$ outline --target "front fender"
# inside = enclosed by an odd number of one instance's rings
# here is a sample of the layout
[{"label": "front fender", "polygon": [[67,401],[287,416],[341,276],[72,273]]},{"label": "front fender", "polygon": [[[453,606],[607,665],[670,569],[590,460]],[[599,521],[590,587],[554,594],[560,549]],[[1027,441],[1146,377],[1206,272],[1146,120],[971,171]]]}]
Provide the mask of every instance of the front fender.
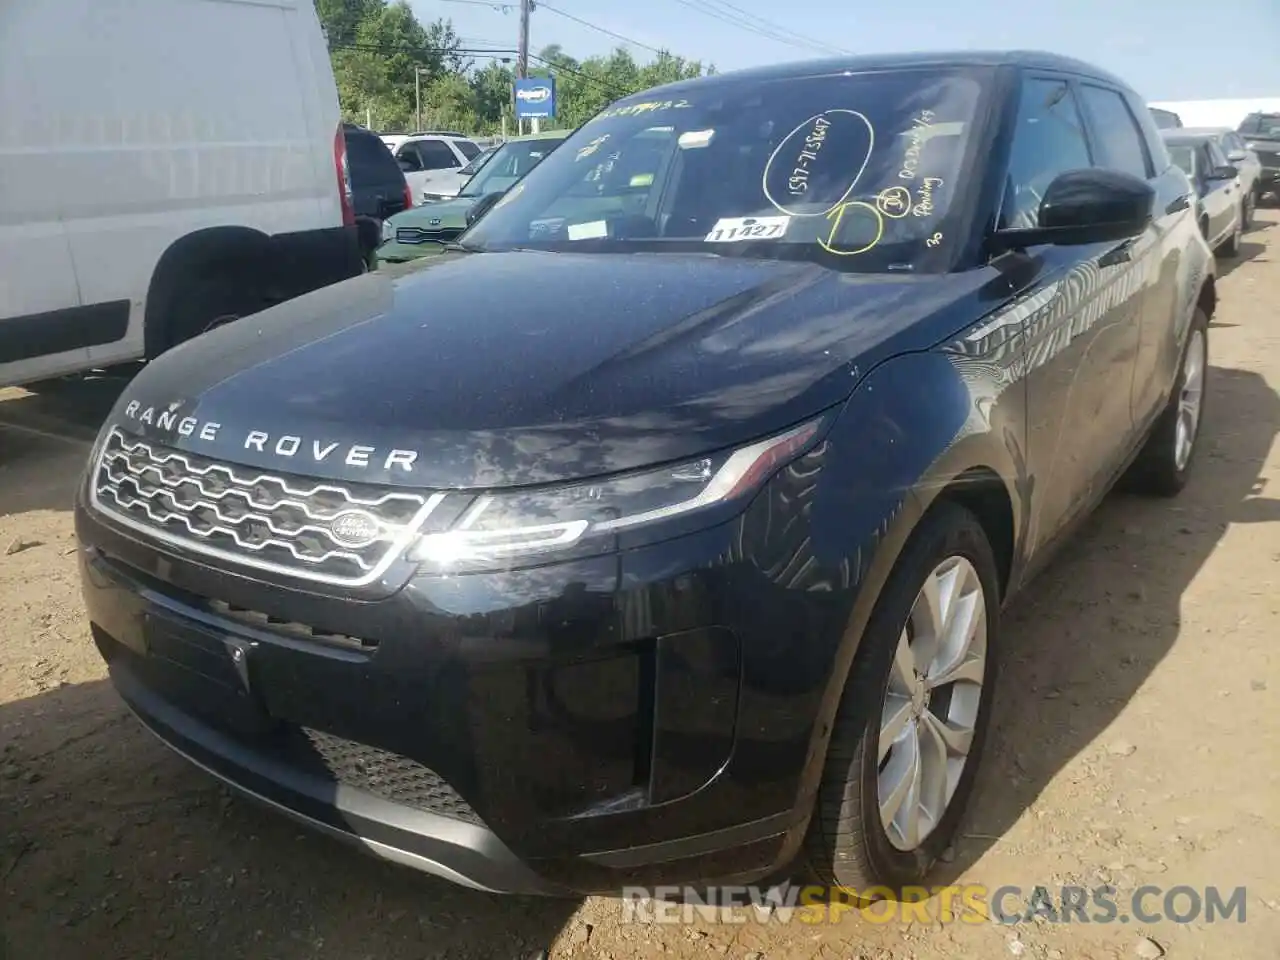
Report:
[{"label": "front fender", "polygon": [[936,500],[953,489],[963,491],[972,476],[1000,486],[1012,506],[1014,542],[1020,543],[1030,494],[1023,455],[1025,435],[1025,382],[1017,373],[1019,333],[1015,332],[996,352],[981,353],[952,344],[931,352],[900,355],[871,370],[847,401],[826,439],[826,474],[814,505],[812,534],[817,555],[846,557],[851,572],[849,613],[819,709],[804,787],[815,790],[826,753],[826,745],[847,679],[876,604],[913,531]]}]

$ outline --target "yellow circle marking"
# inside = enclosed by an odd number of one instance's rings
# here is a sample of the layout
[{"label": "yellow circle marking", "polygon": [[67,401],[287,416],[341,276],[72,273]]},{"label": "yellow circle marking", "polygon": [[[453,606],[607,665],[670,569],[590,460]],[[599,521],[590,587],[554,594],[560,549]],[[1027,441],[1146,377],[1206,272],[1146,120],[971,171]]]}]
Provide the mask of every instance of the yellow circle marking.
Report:
[{"label": "yellow circle marking", "polygon": [[[883,237],[884,229],[884,220],[879,210],[874,206],[862,201],[851,201],[842,203],[827,215],[827,219],[832,221],[832,226],[825,241],[821,238],[817,239],[818,244],[829,253],[841,256],[850,256],[864,253],[875,247]],[[835,242],[835,236],[839,229],[843,217],[846,210],[855,207],[863,208],[875,217],[877,228],[874,238],[864,246],[855,250],[836,249],[829,244]]]}]

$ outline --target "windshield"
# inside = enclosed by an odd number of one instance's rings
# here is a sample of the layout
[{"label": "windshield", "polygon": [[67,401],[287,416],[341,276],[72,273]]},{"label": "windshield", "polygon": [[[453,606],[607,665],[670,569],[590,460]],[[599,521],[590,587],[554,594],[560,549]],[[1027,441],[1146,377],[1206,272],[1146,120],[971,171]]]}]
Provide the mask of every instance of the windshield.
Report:
[{"label": "windshield", "polygon": [[1194,178],[1196,173],[1195,166],[1195,151],[1193,147],[1185,145],[1168,145],[1167,149],[1172,162],[1182,170],[1190,177]]},{"label": "windshield", "polygon": [[483,151],[457,172],[460,174],[470,177],[479,171],[493,154],[496,148],[491,148],[484,149]]},{"label": "windshield", "polygon": [[693,252],[786,259],[808,259],[844,270],[942,270],[951,259],[947,244],[960,241],[958,198],[972,193],[968,165],[987,70],[942,70],[933,68],[775,80],[721,81],[687,86],[688,96],[639,95],[619,102],[591,119],[477,223],[462,240],[480,251],[521,248],[592,252]]},{"label": "windshield", "polygon": [[1251,115],[1242,123],[1241,128],[1238,132],[1263,137],[1280,139],[1280,115],[1274,114]]},{"label": "windshield", "polygon": [[563,138],[548,138],[533,140],[510,141],[497,148],[491,157],[474,177],[463,186],[460,197],[478,197],[486,194],[506,191],[563,142]]},{"label": "windshield", "polygon": [[1150,111],[1159,129],[1175,129],[1181,127],[1181,121],[1177,114],[1169,111],[1157,108],[1150,108]]}]

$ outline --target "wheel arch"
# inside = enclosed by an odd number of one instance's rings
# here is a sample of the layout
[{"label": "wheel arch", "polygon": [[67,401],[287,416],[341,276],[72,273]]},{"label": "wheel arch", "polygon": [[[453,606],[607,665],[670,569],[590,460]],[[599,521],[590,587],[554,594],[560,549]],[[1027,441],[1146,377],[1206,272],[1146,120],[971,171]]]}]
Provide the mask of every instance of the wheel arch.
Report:
[{"label": "wheel arch", "polygon": [[167,328],[168,315],[175,297],[180,295],[184,281],[197,269],[213,267],[243,271],[245,282],[262,286],[271,260],[272,238],[260,231],[243,226],[221,226],[203,229],[181,237],[168,247],[158,260],[149,285],[144,315],[145,350],[148,360],[164,350],[168,341]]},{"label": "wheel arch", "polygon": [[[861,445],[858,464],[880,463],[856,484],[870,495],[894,490],[893,498],[877,498],[884,510],[879,522],[861,542],[855,591],[815,723],[802,790],[816,791],[845,687],[863,649],[861,641],[890,576],[925,517],[945,503],[969,509],[986,532],[997,561],[1002,599],[1016,589],[1024,570],[1031,481],[1027,474],[1023,444],[1024,409],[1017,390],[992,393],[988,386],[956,371],[949,360],[933,352],[899,357],[876,368],[858,388],[840,416],[845,425],[854,424],[853,433],[840,436],[837,424],[835,442]],[[841,478],[857,478],[858,466],[843,468]],[[978,396],[995,398],[992,404],[974,402]],[[925,449],[910,449],[919,442]]]}]

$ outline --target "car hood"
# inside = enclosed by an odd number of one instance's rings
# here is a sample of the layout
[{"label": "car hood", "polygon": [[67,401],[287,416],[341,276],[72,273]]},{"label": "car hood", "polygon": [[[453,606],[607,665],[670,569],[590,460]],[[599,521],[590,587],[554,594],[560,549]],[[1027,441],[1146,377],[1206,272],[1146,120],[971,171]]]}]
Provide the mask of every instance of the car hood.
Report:
[{"label": "car hood", "polygon": [[477,200],[473,197],[458,198],[424,203],[401,212],[388,219],[394,227],[418,227],[426,229],[461,228],[466,226],[466,213]]},{"label": "car hood", "polygon": [[807,264],[694,255],[522,253],[449,254],[366,275],[308,294],[188,341],[149,364],[121,397],[112,416],[126,430],[190,452],[271,470],[321,477],[437,488],[494,487],[564,481],[692,457],[783,429],[845,400],[861,377],[884,356],[932,345],[994,307],[979,292],[991,269],[938,277],[856,276]]}]

